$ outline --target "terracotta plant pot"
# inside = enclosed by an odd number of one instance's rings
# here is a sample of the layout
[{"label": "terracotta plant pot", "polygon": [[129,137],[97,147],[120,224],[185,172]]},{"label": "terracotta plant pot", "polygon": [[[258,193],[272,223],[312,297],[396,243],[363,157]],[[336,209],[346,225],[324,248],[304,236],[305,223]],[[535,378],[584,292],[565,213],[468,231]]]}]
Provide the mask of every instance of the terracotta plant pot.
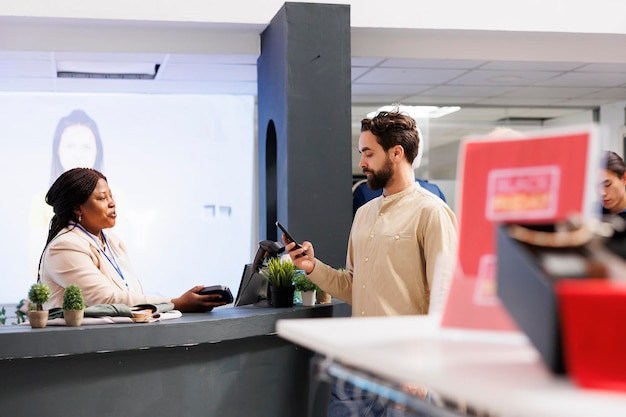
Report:
[{"label": "terracotta plant pot", "polygon": [[322,291],[318,291],[317,293],[316,291],[316,298],[318,303],[321,304],[327,304],[331,302],[331,295],[327,293]]},{"label": "terracotta plant pot", "polygon": [[27,312],[28,318],[29,323],[32,328],[45,328],[47,325],[49,311],[47,310],[31,310]]},{"label": "terracotta plant pot", "polygon": [[316,302],[316,292],[315,290],[313,291],[301,291],[301,295],[302,303],[305,306],[314,306]]},{"label": "terracotta plant pot", "polygon": [[67,326],[77,327],[81,325],[83,321],[84,314],[84,310],[64,310],[64,319]]}]

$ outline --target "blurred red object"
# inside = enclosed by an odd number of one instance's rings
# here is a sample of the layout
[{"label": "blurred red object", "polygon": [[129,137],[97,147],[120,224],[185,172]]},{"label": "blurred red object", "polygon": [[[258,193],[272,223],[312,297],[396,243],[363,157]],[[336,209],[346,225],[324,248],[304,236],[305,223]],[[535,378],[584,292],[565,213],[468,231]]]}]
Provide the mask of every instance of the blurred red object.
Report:
[{"label": "blurred red object", "polygon": [[559,307],[566,371],[575,383],[582,387],[589,388],[626,391],[626,329],[624,325],[626,318],[626,283],[609,280],[588,279],[580,280],[563,279],[558,281],[555,286]]}]

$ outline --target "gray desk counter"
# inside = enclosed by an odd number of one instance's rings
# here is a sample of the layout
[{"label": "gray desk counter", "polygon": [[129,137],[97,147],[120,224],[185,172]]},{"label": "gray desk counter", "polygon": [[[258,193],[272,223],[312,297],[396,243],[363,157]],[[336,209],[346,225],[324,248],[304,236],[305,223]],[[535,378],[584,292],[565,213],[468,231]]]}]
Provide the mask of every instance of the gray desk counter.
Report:
[{"label": "gray desk counter", "polygon": [[335,302],[328,305],[279,309],[258,307],[220,307],[209,313],[184,314],[182,318],[152,323],[89,325],[76,328],[52,326],[42,329],[32,329],[28,326],[0,326],[0,373],[3,382],[0,391],[0,417],[30,415],[63,416],[252,416],[293,417],[310,415],[309,394],[310,389],[309,362],[314,353],[275,336],[275,322],[280,319],[331,317],[345,317],[350,315],[350,306]]}]

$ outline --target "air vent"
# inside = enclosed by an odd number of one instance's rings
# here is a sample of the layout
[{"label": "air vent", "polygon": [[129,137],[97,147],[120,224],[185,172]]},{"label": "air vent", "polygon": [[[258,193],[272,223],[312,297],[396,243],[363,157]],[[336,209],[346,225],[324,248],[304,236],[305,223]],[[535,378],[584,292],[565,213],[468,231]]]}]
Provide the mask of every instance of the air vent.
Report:
[{"label": "air vent", "polygon": [[542,126],[546,120],[549,120],[549,118],[517,117],[509,117],[503,118],[497,120],[497,125],[508,126]]},{"label": "air vent", "polygon": [[117,63],[95,62],[57,62],[57,78],[80,78],[103,79],[147,79],[145,80],[155,79],[161,64],[131,63]]}]

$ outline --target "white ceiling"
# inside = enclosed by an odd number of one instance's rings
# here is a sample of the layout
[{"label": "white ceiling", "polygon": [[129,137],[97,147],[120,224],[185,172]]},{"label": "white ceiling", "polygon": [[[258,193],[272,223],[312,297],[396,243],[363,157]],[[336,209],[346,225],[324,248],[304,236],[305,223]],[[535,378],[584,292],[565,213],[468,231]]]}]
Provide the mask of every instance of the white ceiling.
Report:
[{"label": "white ceiling", "polygon": [[[626,61],[591,58],[589,52],[580,54],[581,60],[567,59],[555,52],[556,60],[550,61],[544,56],[533,59],[515,60],[511,51],[496,55],[493,48],[474,47],[475,53],[457,52],[462,59],[412,57],[419,54],[398,53],[393,47],[381,53],[379,47],[373,52],[376,56],[353,56],[362,53],[363,48],[353,30],[352,87],[352,108],[353,126],[358,129],[360,119],[368,112],[382,105],[396,103],[411,105],[462,105],[461,111],[430,122],[429,141],[432,156],[439,150],[454,157],[459,139],[470,133],[485,133],[497,126],[508,125],[521,129],[536,128],[554,118],[590,118],[590,110],[604,104],[626,100]],[[226,35],[219,48],[203,53],[196,48],[190,53],[138,52],[139,46],[128,52],[118,42],[109,46],[104,38],[95,47],[91,44],[82,47],[75,38],[69,45],[48,43],[39,51],[35,42],[20,50],[20,43],[0,42],[0,92],[72,92],[174,94],[257,94],[256,60],[259,53],[240,47]],[[75,61],[106,64],[148,63],[161,65],[154,80],[141,80],[89,78],[57,78],[57,63]],[[498,32],[484,34],[485,39],[497,40]],[[264,27],[258,26],[252,36],[256,39]],[[404,37],[397,40],[404,45],[412,40]],[[457,37],[454,41],[457,49],[463,40]],[[233,53],[228,53],[229,42],[233,43]],[[554,36],[546,35],[545,40],[555,41]],[[445,55],[438,51],[429,56]],[[171,50],[186,49],[179,45]],[[490,59],[475,59],[483,55]],[[507,50],[505,42],[500,48]]]}]

